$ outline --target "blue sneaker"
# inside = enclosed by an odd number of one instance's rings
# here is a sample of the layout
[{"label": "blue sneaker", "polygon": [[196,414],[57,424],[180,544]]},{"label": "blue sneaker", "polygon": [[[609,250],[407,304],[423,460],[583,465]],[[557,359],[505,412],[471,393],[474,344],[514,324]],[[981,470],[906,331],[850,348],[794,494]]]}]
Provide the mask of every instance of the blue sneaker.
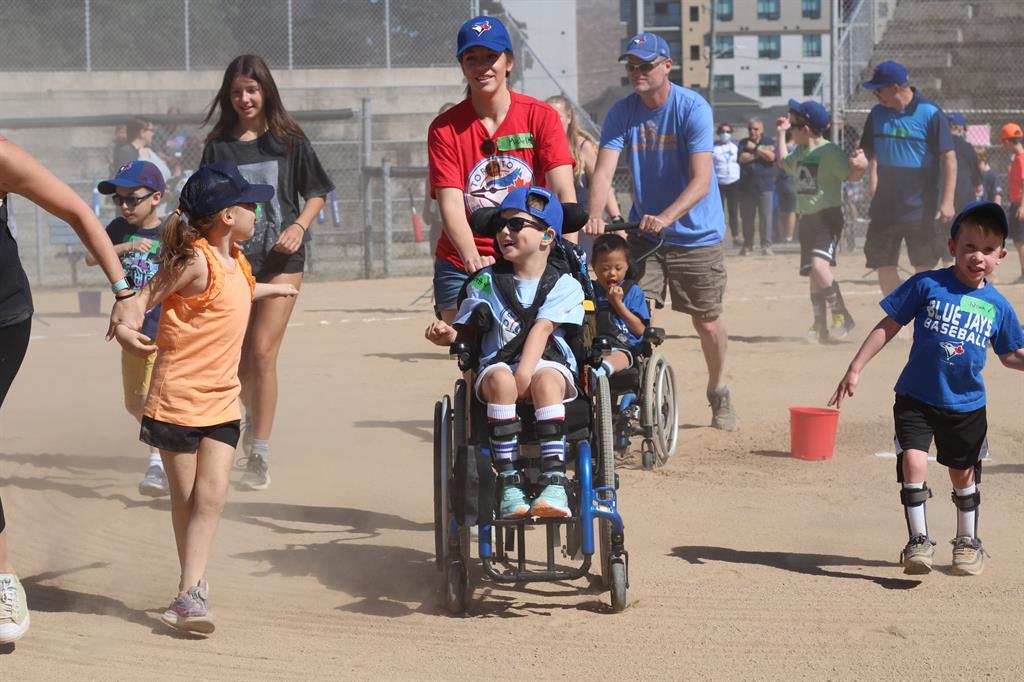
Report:
[{"label": "blue sneaker", "polygon": [[530,510],[532,516],[547,518],[563,518],[571,516],[565,484],[565,474],[560,472],[543,474],[537,481],[546,484],[540,494],[536,497]]},{"label": "blue sneaker", "polygon": [[504,519],[517,519],[529,516],[530,512],[530,507],[522,486],[522,478],[517,471],[499,473],[498,480],[500,491],[499,518]]}]

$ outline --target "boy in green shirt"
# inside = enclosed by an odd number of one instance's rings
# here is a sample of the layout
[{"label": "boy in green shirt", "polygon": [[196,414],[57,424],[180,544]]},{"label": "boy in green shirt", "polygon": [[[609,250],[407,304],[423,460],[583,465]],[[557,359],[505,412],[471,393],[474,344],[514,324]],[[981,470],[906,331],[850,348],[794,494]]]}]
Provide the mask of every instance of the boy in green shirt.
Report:
[{"label": "boy in green shirt", "polygon": [[[777,119],[777,140],[783,140],[788,129],[797,146],[790,155],[784,143],[776,148],[776,163],[783,170],[796,178],[797,206],[801,252],[800,274],[809,277],[810,293],[814,322],[809,333],[821,343],[827,343],[831,336],[844,337],[854,326],[854,321],[844,303],[838,283],[834,279],[830,268],[836,264],[835,255],[844,223],[842,185],[844,181],[858,181],[863,175],[869,162],[860,148],[848,158],[841,148],[823,137],[830,126],[830,117],[824,106],[812,100],[801,103],[790,99],[788,116]],[[828,311],[830,307],[832,311],[830,330]]]}]

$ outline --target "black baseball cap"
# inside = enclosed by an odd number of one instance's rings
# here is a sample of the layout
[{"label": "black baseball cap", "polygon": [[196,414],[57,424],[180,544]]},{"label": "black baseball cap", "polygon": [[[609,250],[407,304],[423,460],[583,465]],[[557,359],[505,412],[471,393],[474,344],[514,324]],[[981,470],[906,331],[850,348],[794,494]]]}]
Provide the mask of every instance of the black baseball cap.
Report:
[{"label": "black baseball cap", "polygon": [[180,194],[180,201],[190,217],[202,217],[214,214],[226,208],[243,203],[263,203],[271,200],[274,194],[274,187],[270,185],[254,184],[247,182],[233,162],[227,161],[220,161],[201,167],[189,177]]}]

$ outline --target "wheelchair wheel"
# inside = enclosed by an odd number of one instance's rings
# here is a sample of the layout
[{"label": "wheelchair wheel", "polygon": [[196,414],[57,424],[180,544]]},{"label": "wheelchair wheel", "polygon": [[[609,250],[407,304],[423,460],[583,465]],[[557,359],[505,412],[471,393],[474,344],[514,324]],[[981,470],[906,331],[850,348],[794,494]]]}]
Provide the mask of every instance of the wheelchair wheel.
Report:
[{"label": "wheelchair wheel", "polygon": [[627,592],[626,569],[624,560],[620,557],[616,557],[610,561],[610,583],[611,604],[614,612],[621,612],[627,607]]},{"label": "wheelchair wheel", "polygon": [[453,446],[456,447],[467,445],[468,419],[467,386],[465,380],[459,379],[455,385],[452,404],[453,408]]},{"label": "wheelchair wheel", "polygon": [[653,427],[654,465],[663,466],[674,453],[677,446],[679,417],[678,405],[675,392],[675,379],[673,369],[657,351],[646,361],[643,380],[643,425]]},{"label": "wheelchair wheel", "polygon": [[454,615],[462,614],[466,611],[469,591],[468,586],[468,572],[465,561],[461,559],[453,559],[447,562],[445,573],[445,606],[448,612]]},{"label": "wheelchair wheel", "polygon": [[437,569],[442,572],[445,568],[448,542],[449,500],[449,484],[453,451],[452,444],[452,412],[449,397],[445,395],[435,403],[433,437],[434,435],[433,468],[434,498],[435,558]]},{"label": "wheelchair wheel", "polygon": [[[614,440],[611,406],[611,393],[607,377],[603,375],[592,375],[593,428],[593,449],[596,454],[597,465],[593,483],[598,487],[615,487],[615,463]],[[610,574],[612,524],[608,520],[599,519],[599,545],[602,579],[606,588],[612,583]],[[600,495],[599,500],[605,495]]]}]

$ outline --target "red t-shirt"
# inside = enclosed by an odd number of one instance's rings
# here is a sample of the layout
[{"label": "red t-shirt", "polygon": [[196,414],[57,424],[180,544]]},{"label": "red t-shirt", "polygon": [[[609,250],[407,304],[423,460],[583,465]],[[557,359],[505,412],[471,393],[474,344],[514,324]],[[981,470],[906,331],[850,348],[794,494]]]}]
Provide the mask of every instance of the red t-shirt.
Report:
[{"label": "red t-shirt", "polygon": [[1024,152],[1016,153],[1012,160],[1009,172],[1009,196],[1012,204],[1021,204],[1024,197],[1024,164]]},{"label": "red t-shirt", "polygon": [[[520,186],[532,185],[545,186],[545,173],[556,167],[574,164],[558,114],[548,105],[528,96],[511,92],[511,105],[504,119],[492,137],[481,123],[469,98],[437,117],[430,125],[428,136],[429,176],[432,197],[436,198],[436,189],[448,187],[458,188],[464,192],[467,216],[478,208],[498,206],[510,190]],[[456,249],[445,233],[441,235],[435,256],[463,269],[463,264]],[[492,239],[475,236],[476,246],[481,255],[496,256]],[[492,140],[495,150],[491,156],[485,155],[482,148],[486,140]]]}]

